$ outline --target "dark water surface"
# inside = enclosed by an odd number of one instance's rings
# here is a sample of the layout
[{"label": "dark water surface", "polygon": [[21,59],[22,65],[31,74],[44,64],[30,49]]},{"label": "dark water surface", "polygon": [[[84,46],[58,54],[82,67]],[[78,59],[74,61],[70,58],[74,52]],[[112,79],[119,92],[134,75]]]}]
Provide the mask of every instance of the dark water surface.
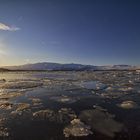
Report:
[{"label": "dark water surface", "polygon": [[66,139],[73,140],[136,140],[140,139],[140,73],[135,71],[108,71],[104,72],[6,72],[0,73],[0,139],[11,140],[64,140]]}]

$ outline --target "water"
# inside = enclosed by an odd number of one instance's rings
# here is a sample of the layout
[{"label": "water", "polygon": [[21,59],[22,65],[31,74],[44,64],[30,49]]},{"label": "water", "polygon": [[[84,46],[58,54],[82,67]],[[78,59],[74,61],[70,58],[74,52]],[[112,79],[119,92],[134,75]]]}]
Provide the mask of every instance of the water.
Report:
[{"label": "water", "polygon": [[[45,140],[56,140],[71,139],[88,140],[92,139],[99,140],[120,140],[131,139],[135,140],[140,138],[140,107],[140,76],[138,72],[119,71],[93,72],[67,72],[6,72],[0,73],[0,133],[1,139],[14,140],[25,140],[29,139],[36,140],[40,139]],[[78,119],[84,124],[70,124],[73,119]],[[67,139],[64,132],[67,128],[69,136]],[[86,125],[93,134],[86,132]],[[38,119],[35,118],[35,113],[39,113]],[[44,110],[47,110],[47,114]]]}]

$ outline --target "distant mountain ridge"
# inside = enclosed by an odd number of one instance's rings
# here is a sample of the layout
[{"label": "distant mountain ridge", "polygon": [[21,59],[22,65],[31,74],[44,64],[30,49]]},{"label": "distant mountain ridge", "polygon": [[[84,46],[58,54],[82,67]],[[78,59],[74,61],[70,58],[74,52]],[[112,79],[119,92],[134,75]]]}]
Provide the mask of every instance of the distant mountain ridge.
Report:
[{"label": "distant mountain ridge", "polygon": [[10,70],[83,70],[90,69],[94,69],[94,66],[90,65],[74,64],[73,63],[69,64],[52,63],[49,62],[41,62],[43,63],[28,64],[16,66],[7,66],[2,68],[6,68]]},{"label": "distant mountain ridge", "polygon": [[3,71],[10,71],[8,69],[4,68],[0,68],[0,72]]},{"label": "distant mountain ridge", "polygon": [[9,66],[3,67],[1,68],[12,70],[127,70],[138,69],[138,67],[129,65],[117,65],[101,66],[86,65],[78,64],[71,63],[69,64],[65,64],[55,63],[47,62],[44,62],[40,63],[28,64],[16,66]]}]

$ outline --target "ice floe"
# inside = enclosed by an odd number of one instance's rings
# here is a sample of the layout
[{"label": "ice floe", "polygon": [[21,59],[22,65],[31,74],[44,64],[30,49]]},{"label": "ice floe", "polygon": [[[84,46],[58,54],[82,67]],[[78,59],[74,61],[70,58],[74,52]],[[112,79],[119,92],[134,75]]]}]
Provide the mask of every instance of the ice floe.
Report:
[{"label": "ice floe", "polygon": [[33,114],[33,119],[36,120],[45,120],[58,123],[67,123],[76,118],[77,117],[75,113],[72,109],[68,108],[62,108],[59,110],[57,111],[59,112],[48,109],[38,111],[34,113]]},{"label": "ice floe", "polygon": [[114,137],[115,135],[115,133],[120,132],[122,129],[123,124],[122,126],[122,124],[114,120],[114,115],[110,114],[107,112],[101,109],[97,108],[97,109],[86,110],[82,111],[80,115],[80,119],[86,123],[86,124],[90,125],[92,129],[97,131],[101,133],[110,137]]},{"label": "ice floe", "polygon": [[137,103],[136,103],[133,101],[129,101],[131,100],[127,101],[123,101],[122,103],[118,104],[118,106],[124,109],[134,109],[138,107]]},{"label": "ice floe", "polygon": [[66,96],[67,95],[64,95],[60,96],[56,96],[50,97],[50,99],[61,103],[73,103],[77,101],[79,99],[77,99],[73,97],[74,98],[70,97]]},{"label": "ice floe", "polygon": [[91,90],[101,90],[106,88],[106,85],[98,81],[83,81],[75,84],[83,88],[85,88]]},{"label": "ice floe", "polygon": [[89,129],[91,129],[90,126],[85,125],[84,123],[79,120],[81,119],[75,119],[71,121],[71,124],[64,128],[63,132],[65,136],[66,137],[75,136],[76,137],[87,136],[91,134],[93,134],[93,132]]}]

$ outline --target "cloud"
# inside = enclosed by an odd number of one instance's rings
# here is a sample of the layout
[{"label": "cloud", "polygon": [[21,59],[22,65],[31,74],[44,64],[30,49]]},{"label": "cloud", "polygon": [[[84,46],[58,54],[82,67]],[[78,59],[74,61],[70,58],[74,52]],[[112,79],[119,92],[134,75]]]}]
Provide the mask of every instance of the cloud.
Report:
[{"label": "cloud", "polygon": [[15,31],[20,30],[20,28],[12,26],[9,26],[5,24],[1,23],[0,24],[0,30],[7,31]]}]

